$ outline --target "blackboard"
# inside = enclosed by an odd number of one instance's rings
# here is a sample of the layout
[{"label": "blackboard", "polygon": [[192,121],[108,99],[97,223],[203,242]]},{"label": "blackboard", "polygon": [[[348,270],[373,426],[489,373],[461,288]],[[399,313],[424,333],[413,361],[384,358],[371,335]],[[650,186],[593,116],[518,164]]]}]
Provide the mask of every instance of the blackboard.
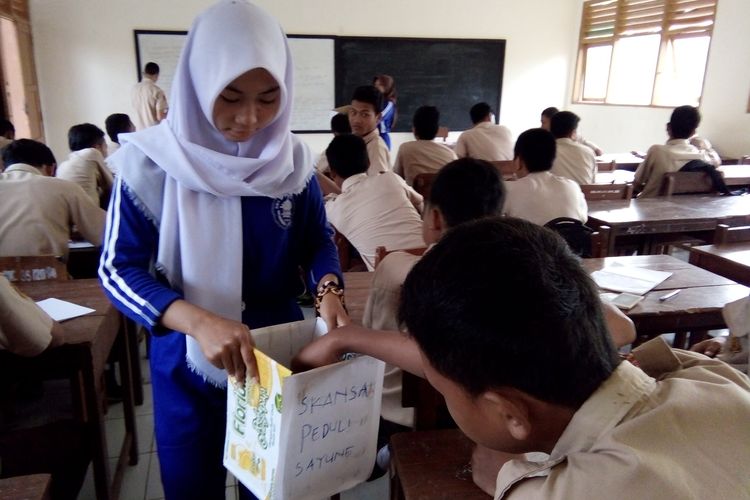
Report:
[{"label": "blackboard", "polygon": [[336,80],[336,102],[340,105],[349,103],[354,89],[358,86],[370,84],[376,74],[388,74],[394,78],[398,96],[398,120],[393,131],[406,132],[411,131],[411,119],[415,110],[421,105],[434,105],[441,111],[440,125],[445,126],[452,130],[465,130],[472,126],[469,114],[470,107],[480,101],[488,102],[499,117],[505,49],[504,40],[337,37],[335,46]]}]

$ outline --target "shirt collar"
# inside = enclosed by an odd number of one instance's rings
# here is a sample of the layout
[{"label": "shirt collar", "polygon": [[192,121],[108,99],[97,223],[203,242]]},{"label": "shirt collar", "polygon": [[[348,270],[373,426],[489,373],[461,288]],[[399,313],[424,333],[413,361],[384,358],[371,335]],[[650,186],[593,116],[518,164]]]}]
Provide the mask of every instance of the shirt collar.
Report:
[{"label": "shirt collar", "polygon": [[689,140],[687,139],[671,139],[666,142],[667,145],[687,145],[689,144]]},{"label": "shirt collar", "polygon": [[363,180],[367,177],[367,172],[364,173],[356,174],[349,177],[342,182],[341,190],[344,192],[346,191]]},{"label": "shirt collar", "polygon": [[656,388],[656,381],[644,373],[641,369],[634,366],[629,362],[621,362],[612,374],[586,401],[576,412],[558,441],[550,455],[552,459],[563,457],[572,453],[588,451],[601,436],[611,431],[635,405]]},{"label": "shirt collar", "polygon": [[4,173],[17,172],[23,172],[32,174],[37,175],[43,175],[41,171],[37,168],[33,166],[26,164],[21,163],[17,163],[9,166],[4,170]]},{"label": "shirt collar", "polygon": [[494,125],[494,123],[490,121],[484,121],[474,125],[473,129],[474,128],[488,128]]},{"label": "shirt collar", "polygon": [[362,137],[362,138],[366,144],[367,144],[379,137],[379,131],[377,127],[367,134],[363,136]]}]

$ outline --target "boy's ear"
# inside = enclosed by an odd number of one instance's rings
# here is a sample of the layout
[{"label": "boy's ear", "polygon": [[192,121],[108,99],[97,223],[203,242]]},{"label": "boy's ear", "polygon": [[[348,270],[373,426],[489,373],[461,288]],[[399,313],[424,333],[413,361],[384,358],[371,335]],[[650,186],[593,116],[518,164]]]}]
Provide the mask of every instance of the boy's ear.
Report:
[{"label": "boy's ear", "polygon": [[516,398],[509,394],[493,390],[488,390],[479,396],[488,407],[497,417],[496,421],[501,422],[512,437],[519,441],[526,441],[532,431],[528,408],[526,404],[520,398]]},{"label": "boy's ear", "polygon": [[447,228],[444,216],[438,207],[431,207],[429,217],[431,217],[431,225],[434,229],[442,234]]}]

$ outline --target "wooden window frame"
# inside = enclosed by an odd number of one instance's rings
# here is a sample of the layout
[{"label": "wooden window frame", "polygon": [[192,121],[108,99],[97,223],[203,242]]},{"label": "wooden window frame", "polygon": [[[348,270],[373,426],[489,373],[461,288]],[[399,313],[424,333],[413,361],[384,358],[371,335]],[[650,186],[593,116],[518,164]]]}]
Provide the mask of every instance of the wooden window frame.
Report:
[{"label": "wooden window frame", "polygon": [[[713,35],[718,0],[585,0],[583,4],[579,37],[579,44],[573,89],[572,102],[578,104],[593,104],[613,106],[656,107],[672,108],[672,105],[655,103],[657,76],[667,57],[667,48],[671,40],[709,36],[709,53]],[[661,35],[656,68],[653,76],[651,96],[649,104],[619,103],[607,102],[611,81],[612,65],[616,55],[615,46],[618,40],[635,36],[643,36],[648,34]],[[612,51],[607,79],[607,90],[604,99],[583,99],[587,49],[598,46],[610,46]],[[670,30],[669,28],[687,16],[689,25]],[[701,93],[698,97],[698,106],[701,100],[705,83],[706,69],[704,67]],[[639,17],[646,20],[639,22],[633,20]],[[691,14],[694,20],[689,22]],[[706,67],[709,63],[707,54]],[[699,23],[706,23],[703,27]],[[650,10],[651,14],[645,14]],[[699,10],[694,14],[690,13]]]}]

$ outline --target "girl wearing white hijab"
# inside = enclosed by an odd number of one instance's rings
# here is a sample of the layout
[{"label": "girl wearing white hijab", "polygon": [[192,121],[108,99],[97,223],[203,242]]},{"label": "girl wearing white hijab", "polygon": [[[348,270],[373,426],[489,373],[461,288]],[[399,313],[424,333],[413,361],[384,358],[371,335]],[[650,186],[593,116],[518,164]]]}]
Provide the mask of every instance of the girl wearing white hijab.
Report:
[{"label": "girl wearing white hijab", "polygon": [[338,294],[343,283],[309,149],[290,132],[293,67],[284,33],[276,20],[246,0],[222,0],[199,15],[191,28],[175,74],[169,116],[161,124],[136,133],[120,135],[122,147],[109,159],[120,174],[111,199],[99,274],[104,289],[120,311],[152,330],[151,367],[156,433],[165,498],[224,498],[225,470],[222,465],[227,374],[238,379],[257,375],[249,329],[303,319],[294,298],[300,293],[299,268],[304,269],[310,290],[317,287],[321,314],[331,329],[349,322]]}]

